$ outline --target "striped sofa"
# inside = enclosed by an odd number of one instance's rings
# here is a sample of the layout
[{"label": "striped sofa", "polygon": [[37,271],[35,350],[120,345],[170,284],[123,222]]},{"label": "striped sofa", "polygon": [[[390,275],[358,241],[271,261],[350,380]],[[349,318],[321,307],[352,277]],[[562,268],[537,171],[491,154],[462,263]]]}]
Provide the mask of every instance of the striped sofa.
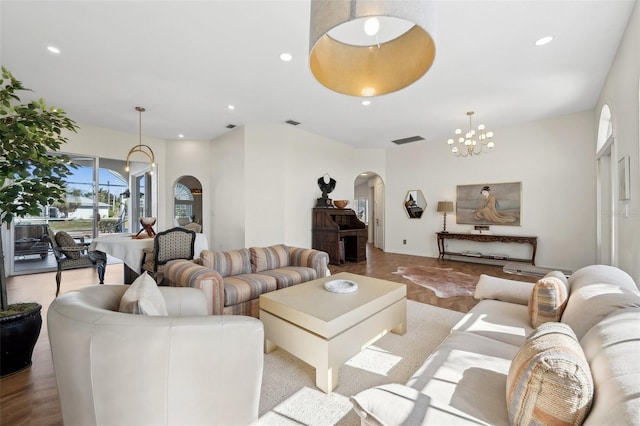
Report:
[{"label": "striped sofa", "polygon": [[217,251],[203,250],[197,260],[180,260],[170,261],[165,267],[165,277],[170,286],[202,288],[208,296],[210,314],[247,315],[258,317],[259,308],[258,303],[260,295],[272,291],[330,275],[328,268],[329,257],[327,253],[312,249],[289,247],[283,244],[266,247],[254,247],[228,251]]}]

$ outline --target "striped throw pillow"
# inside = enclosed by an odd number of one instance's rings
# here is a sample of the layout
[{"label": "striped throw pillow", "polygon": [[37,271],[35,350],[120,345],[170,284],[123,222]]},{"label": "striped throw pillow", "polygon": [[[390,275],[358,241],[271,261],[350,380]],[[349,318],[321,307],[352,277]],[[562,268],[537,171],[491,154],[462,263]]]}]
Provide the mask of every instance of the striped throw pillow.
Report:
[{"label": "striped throw pillow", "polygon": [[547,276],[537,281],[531,292],[528,307],[529,317],[531,325],[535,328],[546,322],[558,322],[561,318],[568,300],[568,289],[566,284],[558,277]]},{"label": "striped throw pillow", "polygon": [[548,322],[541,325],[530,334],[512,361],[507,377],[506,400],[510,425],[550,424],[561,425],[580,425],[588,414],[593,400],[594,386],[589,365],[573,331],[567,324],[556,322]]},{"label": "striped throw pillow", "polygon": [[263,248],[250,247],[252,268],[254,273],[289,266],[289,258],[288,249],[284,244],[281,244]]},{"label": "striped throw pillow", "polygon": [[200,262],[204,267],[215,270],[223,277],[251,273],[251,266],[249,250],[245,248],[242,249],[222,252],[215,252],[207,250],[203,250],[200,255]]}]

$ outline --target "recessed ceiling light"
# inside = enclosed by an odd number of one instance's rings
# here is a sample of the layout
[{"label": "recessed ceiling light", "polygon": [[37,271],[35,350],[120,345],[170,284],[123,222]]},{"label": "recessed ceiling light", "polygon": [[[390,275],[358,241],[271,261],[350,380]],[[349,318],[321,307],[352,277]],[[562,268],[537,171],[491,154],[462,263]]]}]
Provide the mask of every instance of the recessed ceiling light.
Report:
[{"label": "recessed ceiling light", "polygon": [[50,52],[54,54],[59,54],[61,53],[60,49],[54,46],[50,45],[51,46],[47,46],[47,50]]},{"label": "recessed ceiling light", "polygon": [[184,138],[184,135],[183,134],[179,134],[178,137],[180,138]]},{"label": "recessed ceiling light", "polygon": [[292,55],[289,53],[285,53],[287,52],[280,54],[280,59],[283,61],[288,62],[292,60]]},{"label": "recessed ceiling light", "polygon": [[228,104],[228,109],[230,110],[234,110],[235,108],[235,106],[230,104],[229,106]]},{"label": "recessed ceiling light", "polygon": [[553,36],[546,36],[537,40],[535,43],[536,46],[543,46],[549,43],[553,40]]},{"label": "recessed ceiling light", "polygon": [[371,101],[367,100],[363,100],[362,103],[363,106],[369,106],[371,103]]}]

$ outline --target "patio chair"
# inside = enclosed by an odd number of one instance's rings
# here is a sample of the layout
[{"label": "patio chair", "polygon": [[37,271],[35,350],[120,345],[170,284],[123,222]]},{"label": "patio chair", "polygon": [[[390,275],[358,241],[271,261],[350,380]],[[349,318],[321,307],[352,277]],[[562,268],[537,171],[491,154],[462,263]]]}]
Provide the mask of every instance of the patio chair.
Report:
[{"label": "patio chair", "polygon": [[124,209],[123,208],[118,216],[117,222],[113,223],[111,227],[110,232],[117,233],[123,232],[124,225],[126,220],[126,210]]},{"label": "patio chair", "polygon": [[98,277],[100,284],[104,284],[104,277],[106,265],[106,254],[98,251],[88,251],[88,243],[84,243],[84,238],[75,239],[68,233],[64,231],[58,231],[55,235],[49,230],[49,241],[57,263],[56,284],[56,298],[60,292],[61,278],[61,274],[63,270],[97,266]]}]

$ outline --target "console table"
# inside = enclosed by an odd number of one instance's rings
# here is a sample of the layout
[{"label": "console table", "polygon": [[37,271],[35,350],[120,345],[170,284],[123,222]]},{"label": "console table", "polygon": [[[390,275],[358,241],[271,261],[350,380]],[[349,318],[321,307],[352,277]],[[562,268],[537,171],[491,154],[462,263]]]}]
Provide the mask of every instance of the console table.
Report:
[{"label": "console table", "polygon": [[[439,259],[444,259],[444,255],[451,255],[500,260],[506,260],[520,262],[526,262],[535,265],[535,258],[537,247],[537,236],[531,236],[498,235],[488,234],[455,233],[441,232],[437,232],[437,238],[439,253]],[[532,255],[530,259],[505,258],[488,255],[476,255],[466,254],[462,252],[455,252],[445,251],[445,239],[463,240],[467,240],[479,242],[492,242],[509,243],[530,244],[532,247]]]}]

